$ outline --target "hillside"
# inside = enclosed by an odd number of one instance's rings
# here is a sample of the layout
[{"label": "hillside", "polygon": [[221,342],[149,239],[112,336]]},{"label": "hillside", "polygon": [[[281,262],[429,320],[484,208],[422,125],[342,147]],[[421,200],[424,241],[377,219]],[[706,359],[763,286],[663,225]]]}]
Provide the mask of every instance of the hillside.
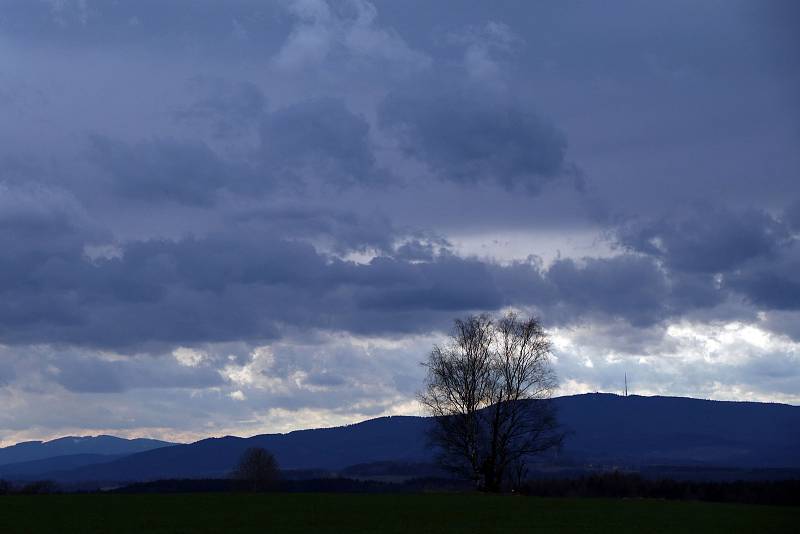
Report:
[{"label": "hillside", "polygon": [[[634,467],[661,465],[748,469],[781,468],[800,468],[800,407],[766,403],[712,401],[671,397],[623,397],[607,394],[586,394],[554,398],[561,422],[568,434],[565,446],[556,460],[560,465],[585,466],[601,464]],[[340,471],[351,465],[378,462],[431,462],[433,453],[426,447],[425,430],[430,423],[427,418],[394,416],[379,418],[343,427],[297,431],[284,434],[270,434],[244,438],[234,437],[212,438],[185,445],[177,445],[133,454],[107,462],[44,473],[49,478],[67,482],[90,481],[130,481],[162,478],[225,477],[247,447],[263,447],[273,452],[284,469],[320,469]]]},{"label": "hillside", "polygon": [[127,439],[106,435],[97,436],[69,436],[47,441],[31,441],[19,443],[11,446],[0,448],[0,465],[22,462],[28,462],[61,456],[90,454],[95,455],[124,455],[136,453],[172,445],[173,443],[157,440],[140,438],[134,439]]}]

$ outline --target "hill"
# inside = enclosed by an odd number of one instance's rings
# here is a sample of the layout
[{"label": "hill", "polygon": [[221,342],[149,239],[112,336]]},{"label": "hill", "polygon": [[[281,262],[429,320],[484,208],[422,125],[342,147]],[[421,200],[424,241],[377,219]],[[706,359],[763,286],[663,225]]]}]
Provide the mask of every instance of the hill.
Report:
[{"label": "hill", "polygon": [[[767,403],[710,401],[689,398],[622,396],[606,394],[586,394],[554,398],[562,425],[569,433],[564,449],[552,460],[562,467],[583,468],[600,465],[641,469],[656,466],[684,466],[694,470],[800,468],[800,407]],[[406,464],[432,462],[432,453],[426,446],[425,432],[431,422],[428,418],[395,416],[378,418],[347,426],[254,436],[249,438],[232,437],[212,438],[185,445],[176,445],[133,454],[107,462],[45,473],[46,477],[65,482],[108,481],[139,481],[163,478],[209,478],[226,476],[247,447],[264,447],[274,453],[283,469],[320,469],[339,472],[352,465],[385,462]]]},{"label": "hill", "polygon": [[0,478],[7,479],[23,480],[40,478],[40,474],[72,469],[89,465],[109,462],[124,455],[88,454],[77,454],[71,455],[58,456],[36,460],[0,465]]},{"label": "hill", "polygon": [[230,436],[206,439],[187,445],[181,445],[139,453],[102,464],[93,465],[67,471],[48,473],[48,478],[71,482],[91,480],[104,481],[120,481],[149,480],[159,478],[210,478],[227,476],[243,452],[250,447],[262,447],[273,452],[282,468],[295,470],[308,469],[338,470],[354,464],[375,462],[383,460],[402,461],[430,461],[431,455],[426,446],[425,431],[429,422],[426,418],[394,416],[375,419],[352,425],[340,427],[297,431],[284,434],[272,434],[243,438]]},{"label": "hill", "polygon": [[601,463],[616,463],[641,465],[668,464],[747,467],[754,468],[800,467],[800,407],[774,403],[716,401],[677,397],[620,396],[608,394],[589,394],[558,398],[557,402],[561,421],[571,431],[564,453],[579,460]]},{"label": "hill", "polygon": [[127,439],[106,435],[98,436],[68,436],[49,441],[30,441],[0,448],[0,465],[41,460],[60,456],[77,455],[119,455],[132,454],[175,444],[157,440],[140,438],[134,439]]}]

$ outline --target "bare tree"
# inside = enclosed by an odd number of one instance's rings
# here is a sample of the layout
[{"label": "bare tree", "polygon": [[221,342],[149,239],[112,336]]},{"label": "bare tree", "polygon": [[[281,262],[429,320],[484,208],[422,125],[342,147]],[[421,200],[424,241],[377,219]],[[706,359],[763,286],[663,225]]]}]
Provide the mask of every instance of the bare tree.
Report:
[{"label": "bare tree", "polygon": [[248,448],[242,455],[235,469],[231,476],[240,483],[241,487],[253,491],[261,491],[273,488],[277,483],[279,479],[279,471],[277,462],[272,454],[262,448]]},{"label": "bare tree", "polygon": [[424,389],[418,397],[435,420],[430,436],[439,453],[439,459],[443,467],[472,479],[478,487],[487,491],[499,491],[508,477],[519,471],[530,458],[560,445],[563,439],[549,398],[558,384],[550,363],[550,341],[536,318],[522,320],[513,312],[496,321],[487,315],[473,316],[457,320],[448,345],[434,347],[426,363],[427,375]]}]

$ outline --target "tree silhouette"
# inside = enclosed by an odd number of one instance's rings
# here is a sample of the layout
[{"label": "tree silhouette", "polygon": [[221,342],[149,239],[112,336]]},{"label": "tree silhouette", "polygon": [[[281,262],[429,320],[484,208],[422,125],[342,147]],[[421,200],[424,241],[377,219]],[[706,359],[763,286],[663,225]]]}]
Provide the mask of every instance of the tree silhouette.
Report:
[{"label": "tree silhouette", "polygon": [[238,482],[238,487],[252,491],[263,491],[275,488],[280,477],[277,461],[271,453],[262,448],[252,448],[248,448],[242,455],[231,476]]},{"label": "tree silhouette", "polygon": [[523,477],[525,463],[532,457],[559,446],[563,439],[549,398],[558,384],[550,363],[550,341],[536,318],[522,320],[513,312],[496,321],[487,315],[473,316],[457,320],[449,341],[445,346],[435,346],[424,365],[427,369],[425,386],[418,398],[435,421],[429,437],[439,452],[439,461],[443,467],[473,480],[478,487],[486,491],[499,491],[508,477]]}]

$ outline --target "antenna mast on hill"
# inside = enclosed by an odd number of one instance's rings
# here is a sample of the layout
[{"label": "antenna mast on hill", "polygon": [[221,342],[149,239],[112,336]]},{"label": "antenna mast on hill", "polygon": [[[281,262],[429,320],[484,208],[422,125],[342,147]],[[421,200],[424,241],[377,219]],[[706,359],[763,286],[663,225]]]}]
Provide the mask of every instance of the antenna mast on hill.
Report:
[{"label": "antenna mast on hill", "polygon": [[626,397],[628,396],[627,379],[627,373],[625,373],[625,379],[624,396]]}]

